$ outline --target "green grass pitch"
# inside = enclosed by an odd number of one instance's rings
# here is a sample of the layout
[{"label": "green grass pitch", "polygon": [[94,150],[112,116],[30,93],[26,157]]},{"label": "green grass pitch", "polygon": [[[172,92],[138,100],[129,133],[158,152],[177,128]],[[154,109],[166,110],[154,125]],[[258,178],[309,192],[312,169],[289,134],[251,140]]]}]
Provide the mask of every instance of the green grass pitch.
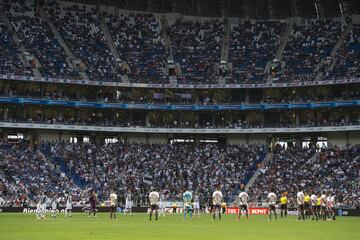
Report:
[{"label": "green grass pitch", "polygon": [[62,213],[55,220],[49,216],[43,220],[36,220],[34,214],[30,214],[0,213],[0,239],[5,240],[64,240],[71,239],[80,240],[84,239],[89,240],[102,240],[125,239],[129,240],[138,239],[154,239],[158,240],[167,239],[199,239],[213,240],[244,239],[249,240],[256,239],[293,240],[291,239],[312,240],[333,240],[331,239],[342,240],[348,239],[355,240],[360,239],[360,217],[338,217],[336,221],[297,221],[295,216],[291,216],[286,219],[280,219],[276,221],[268,221],[267,216],[251,216],[249,220],[245,220],[235,221],[235,215],[225,215],[221,221],[215,220],[214,222],[209,214],[204,214],[200,218],[196,217],[191,220],[188,219],[184,221],[182,215],[168,215],[164,217],[160,216],[158,221],[149,221],[148,215],[142,214],[136,214],[132,216],[124,216],[119,214],[116,221],[109,219],[109,214],[104,213],[100,214],[95,218],[88,218],[86,213],[73,214],[73,217],[65,219]]}]

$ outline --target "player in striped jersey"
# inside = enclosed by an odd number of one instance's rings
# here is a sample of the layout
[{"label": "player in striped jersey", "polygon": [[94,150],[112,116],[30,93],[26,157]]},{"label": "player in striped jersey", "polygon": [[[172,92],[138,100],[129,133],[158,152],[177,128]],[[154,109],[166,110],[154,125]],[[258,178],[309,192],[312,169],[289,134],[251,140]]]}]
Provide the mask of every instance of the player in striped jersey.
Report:
[{"label": "player in striped jersey", "polygon": [[132,194],[130,188],[127,192],[127,193],[125,197],[125,202],[124,217],[128,211],[131,217],[132,213]]},{"label": "player in striped jersey", "polygon": [[193,202],[194,208],[194,214],[198,216],[200,216],[200,197],[198,192],[196,192],[194,196],[194,204]]}]

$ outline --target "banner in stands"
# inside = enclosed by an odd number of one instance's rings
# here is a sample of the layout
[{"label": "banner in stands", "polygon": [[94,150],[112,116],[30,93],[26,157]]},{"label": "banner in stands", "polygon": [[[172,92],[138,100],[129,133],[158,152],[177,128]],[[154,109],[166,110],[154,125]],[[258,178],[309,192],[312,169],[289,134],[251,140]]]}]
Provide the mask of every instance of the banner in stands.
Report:
[{"label": "banner in stands", "polygon": [[229,110],[236,111],[259,110],[263,110],[306,109],[331,108],[346,107],[355,107],[360,106],[360,100],[341,101],[323,102],[298,103],[284,104],[271,104],[266,103],[258,104],[213,105],[178,105],[156,104],[134,104],[112,103],[87,102],[83,101],[48,100],[44,99],[19,98],[0,97],[0,103],[9,104],[26,104],[35,105],[56,106],[89,108],[112,109],[121,109],[128,110],[126,109],[147,110],[161,110],[174,111],[178,110],[183,111],[201,111],[205,110],[214,111],[220,111]]},{"label": "banner in stands", "polygon": [[241,134],[264,133],[274,134],[275,133],[294,133],[323,132],[333,132],[356,131],[360,131],[360,125],[338,126],[316,127],[306,127],[284,128],[250,128],[246,129],[238,128],[230,128],[232,129],[224,128],[213,129],[193,128],[158,128],[136,127],[110,127],[98,126],[68,125],[48,124],[36,123],[4,122],[0,121],[0,128],[9,128],[32,129],[39,129],[56,130],[71,131],[75,130],[80,131],[109,132],[146,133],[164,133],[169,134],[173,133],[194,134]]},{"label": "banner in stands", "polygon": [[275,88],[298,87],[308,86],[331,85],[339,84],[360,83],[360,78],[345,79],[333,80],[313,81],[309,82],[298,81],[294,81],[286,83],[277,83],[275,80],[273,83],[251,84],[157,84],[135,83],[111,82],[95,81],[81,80],[65,79],[55,78],[22,76],[4,75],[0,75],[0,79],[7,80],[40,82],[57,83],[71,84],[80,85],[87,85],[104,86],[142,88],[170,88],[193,89],[223,89],[256,88]]}]

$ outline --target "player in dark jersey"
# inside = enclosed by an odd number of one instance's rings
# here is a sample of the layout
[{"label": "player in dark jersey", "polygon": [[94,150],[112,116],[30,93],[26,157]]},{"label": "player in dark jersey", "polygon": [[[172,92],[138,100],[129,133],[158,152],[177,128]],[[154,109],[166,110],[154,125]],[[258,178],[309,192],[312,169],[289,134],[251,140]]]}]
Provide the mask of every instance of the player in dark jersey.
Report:
[{"label": "player in dark jersey", "polygon": [[91,214],[92,212],[94,217],[96,216],[96,205],[97,199],[96,194],[94,190],[90,190],[89,203],[90,203],[89,216],[90,218]]}]

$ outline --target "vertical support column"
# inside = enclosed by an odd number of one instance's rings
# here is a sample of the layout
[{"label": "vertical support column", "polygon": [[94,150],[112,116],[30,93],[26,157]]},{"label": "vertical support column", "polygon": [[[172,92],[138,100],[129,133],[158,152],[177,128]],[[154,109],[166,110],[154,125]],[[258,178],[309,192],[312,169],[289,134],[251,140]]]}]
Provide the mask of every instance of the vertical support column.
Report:
[{"label": "vertical support column", "polygon": [[245,103],[249,103],[249,89],[246,89],[245,102]]},{"label": "vertical support column", "polygon": [[6,142],[7,142],[8,132],[9,131],[5,128],[3,128],[3,134],[2,139]]},{"label": "vertical support column", "polygon": [[349,125],[350,121],[349,110],[348,108],[345,112],[345,124],[348,125]]},{"label": "vertical support column", "polygon": [[146,127],[150,127],[150,121],[149,112],[146,112],[146,117],[145,121],[146,119],[145,125]]},{"label": "vertical support column", "polygon": [[300,119],[299,112],[297,112],[295,113],[296,117],[296,126],[299,127],[300,127]]}]

